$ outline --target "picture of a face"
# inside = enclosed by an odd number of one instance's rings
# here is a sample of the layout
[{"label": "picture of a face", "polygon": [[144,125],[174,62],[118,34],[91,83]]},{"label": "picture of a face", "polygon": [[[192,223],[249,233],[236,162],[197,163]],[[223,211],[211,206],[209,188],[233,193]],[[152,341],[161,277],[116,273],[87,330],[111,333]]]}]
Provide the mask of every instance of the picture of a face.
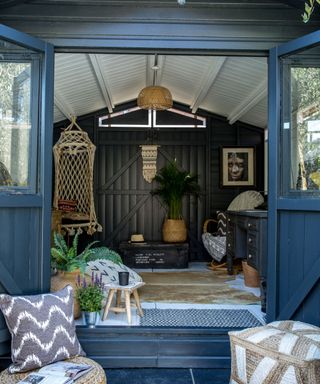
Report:
[{"label": "picture of a face", "polygon": [[231,152],[233,153],[228,154],[228,181],[235,181],[244,180],[245,174],[247,173],[246,170],[247,165],[248,161],[246,157],[248,155],[244,153]]}]

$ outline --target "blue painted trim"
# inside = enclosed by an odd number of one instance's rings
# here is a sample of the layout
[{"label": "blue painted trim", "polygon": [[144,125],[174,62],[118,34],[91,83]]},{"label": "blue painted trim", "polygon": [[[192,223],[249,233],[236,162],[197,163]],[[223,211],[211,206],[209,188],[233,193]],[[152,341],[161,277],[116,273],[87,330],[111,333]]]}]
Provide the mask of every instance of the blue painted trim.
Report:
[{"label": "blue painted trim", "polygon": [[46,43],[46,48],[42,71],[42,91],[40,132],[41,130],[40,169],[40,177],[41,183],[40,187],[43,198],[42,221],[42,261],[43,263],[40,284],[41,282],[42,291],[49,291],[50,287],[50,277],[51,273],[50,268],[51,227],[51,211],[52,181],[52,148],[53,126],[54,85],[54,47],[50,44]]},{"label": "blue painted trim", "polygon": [[174,39],[170,38],[158,40],[152,39],[148,40],[146,35],[143,40],[123,37],[125,38],[121,39],[117,38],[113,40],[109,38],[105,39],[100,39],[72,38],[68,39],[60,38],[47,38],[48,42],[54,45],[59,51],[64,50],[67,48],[76,49],[80,52],[87,48],[117,49],[126,50],[126,49],[133,50],[149,50],[153,52],[158,49],[171,50],[176,54],[178,54],[177,50],[192,50],[194,55],[194,49],[200,54],[203,53],[211,54],[213,50],[217,51],[221,51],[221,55],[227,54],[229,55],[233,53],[238,54],[239,52],[245,54],[244,50],[250,52],[254,51],[259,56],[265,56],[268,51],[275,42],[263,41],[255,42],[255,44],[251,41],[234,42],[234,40],[230,41],[205,40],[195,39],[196,40]]},{"label": "blue painted trim", "polygon": [[40,195],[28,194],[24,194],[21,192],[17,192],[15,193],[7,194],[1,193],[0,196],[0,208],[3,207],[7,208],[10,207],[17,207],[15,208],[24,207],[37,207],[41,208],[42,204],[42,198]]},{"label": "blue painted trim", "polygon": [[279,56],[285,55],[301,49],[306,48],[315,44],[319,43],[320,39],[320,30],[314,32],[309,34],[293,40],[287,43],[285,43],[277,47]]},{"label": "blue painted trim", "polygon": [[32,59],[31,64],[31,101],[31,129],[29,149],[29,188],[31,193],[38,193],[38,188],[37,184],[38,176],[37,178],[38,170],[37,164],[38,158],[38,148],[39,126],[39,106],[40,84],[41,80],[40,75],[41,57],[39,53],[39,57]]},{"label": "blue painted trim", "polygon": [[316,198],[305,198],[303,194],[302,196],[298,196],[295,198],[279,198],[277,202],[277,209],[282,210],[307,211],[315,211],[319,212],[320,210],[320,201],[319,196]]},{"label": "blue painted trim", "polygon": [[279,174],[278,163],[279,165],[278,138],[280,115],[279,107],[280,103],[280,76],[278,62],[277,48],[270,50],[269,63],[269,78],[268,82],[269,92],[268,98],[269,114],[268,139],[268,250],[267,297],[267,322],[273,321],[276,317],[277,301],[277,291],[278,287],[277,282],[277,197]]},{"label": "blue painted trim", "polygon": [[46,43],[43,41],[37,38],[9,27],[2,24],[0,24],[0,37],[20,46],[23,46],[27,48],[31,48],[35,50],[41,51],[45,51],[46,47]]}]

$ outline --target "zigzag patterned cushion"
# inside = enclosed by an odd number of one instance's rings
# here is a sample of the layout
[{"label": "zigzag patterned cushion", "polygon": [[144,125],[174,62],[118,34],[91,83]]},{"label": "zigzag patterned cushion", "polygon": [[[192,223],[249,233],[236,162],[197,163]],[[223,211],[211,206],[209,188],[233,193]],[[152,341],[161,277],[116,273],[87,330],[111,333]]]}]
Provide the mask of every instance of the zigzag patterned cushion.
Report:
[{"label": "zigzag patterned cushion", "polygon": [[229,333],[231,344],[232,366],[230,384],[320,384],[320,328],[312,325],[296,321],[276,321],[262,327],[253,328]]},{"label": "zigzag patterned cushion", "polygon": [[224,211],[217,211],[217,222],[218,220],[217,227],[217,234],[220,236],[226,236],[227,220],[226,215]]},{"label": "zigzag patterned cushion", "polygon": [[73,312],[73,288],[68,285],[61,290],[54,293],[15,297],[5,294],[0,294],[0,307],[4,316],[12,338],[11,343],[11,353],[12,363],[9,368],[9,373],[23,372],[37,368],[53,362],[76,356],[86,356],[76,336]]}]

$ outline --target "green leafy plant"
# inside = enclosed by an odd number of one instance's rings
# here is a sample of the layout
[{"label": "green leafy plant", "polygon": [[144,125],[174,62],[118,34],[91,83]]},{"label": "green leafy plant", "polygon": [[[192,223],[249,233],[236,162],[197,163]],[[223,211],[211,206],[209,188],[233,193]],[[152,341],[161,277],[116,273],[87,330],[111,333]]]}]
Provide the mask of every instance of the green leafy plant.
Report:
[{"label": "green leafy plant", "polygon": [[121,264],[122,260],[119,254],[112,250],[106,247],[92,247],[99,241],[94,241],[88,244],[82,252],[78,254],[78,250],[79,232],[74,237],[71,246],[68,246],[67,243],[62,234],[54,232],[53,241],[54,239],[54,247],[51,248],[51,266],[57,270],[71,272],[80,269],[81,273],[84,273],[87,263],[92,260],[101,259],[107,259],[112,261],[117,264]]},{"label": "green leafy plant", "polygon": [[168,212],[167,215],[168,219],[172,219],[177,220],[182,218],[182,205],[183,197],[188,194],[199,196],[200,192],[200,187],[198,183],[198,175],[191,175],[189,172],[179,169],[176,161],[172,161],[159,170],[153,180],[159,184],[159,187],[151,191],[151,195],[158,195],[166,207]]},{"label": "green leafy plant", "polygon": [[316,3],[319,4],[320,4],[320,0],[308,0],[304,5],[304,12],[302,16],[304,24],[305,23],[307,23],[310,19],[311,16],[315,9]]},{"label": "green leafy plant", "polygon": [[84,276],[81,281],[80,275],[78,275],[77,287],[76,294],[76,298],[78,299],[81,311],[86,312],[99,312],[102,308],[102,301],[104,297],[103,292],[103,286],[102,279],[92,273],[91,282],[87,283],[87,282]]}]

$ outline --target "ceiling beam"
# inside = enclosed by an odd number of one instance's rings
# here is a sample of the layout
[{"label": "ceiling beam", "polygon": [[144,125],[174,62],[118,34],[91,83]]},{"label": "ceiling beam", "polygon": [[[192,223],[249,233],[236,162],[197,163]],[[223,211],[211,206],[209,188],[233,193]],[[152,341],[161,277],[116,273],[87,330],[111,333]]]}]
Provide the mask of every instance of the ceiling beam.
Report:
[{"label": "ceiling beam", "polygon": [[215,57],[208,67],[203,77],[199,87],[197,91],[193,101],[190,106],[192,113],[196,113],[197,110],[202,103],[205,99],[207,97],[208,93],[216,80],[223,66],[227,59],[226,57]]},{"label": "ceiling beam", "polygon": [[153,83],[153,72],[152,67],[154,63],[154,56],[152,55],[146,55],[146,87],[151,86]]},{"label": "ceiling beam", "polygon": [[228,120],[231,125],[238,120],[261,101],[261,100],[267,96],[267,79],[265,78],[237,107],[232,110],[228,116]]},{"label": "ceiling beam", "polygon": [[98,55],[94,54],[88,54],[89,59],[91,63],[95,76],[96,80],[104,99],[107,109],[108,107],[109,114],[113,112],[114,105],[112,101],[111,93],[106,76],[103,70],[102,69],[101,59]]},{"label": "ceiling beam", "polygon": [[[157,55],[147,55],[146,58],[146,86],[159,85],[161,84],[163,75],[166,58],[166,57],[167,56],[155,54]],[[158,69],[153,69],[156,63]],[[155,82],[154,84],[154,80],[155,78]]]},{"label": "ceiling beam", "polygon": [[72,108],[59,92],[56,89],[54,92],[54,104],[59,111],[69,120],[71,121],[71,118],[76,115],[75,114]]}]

